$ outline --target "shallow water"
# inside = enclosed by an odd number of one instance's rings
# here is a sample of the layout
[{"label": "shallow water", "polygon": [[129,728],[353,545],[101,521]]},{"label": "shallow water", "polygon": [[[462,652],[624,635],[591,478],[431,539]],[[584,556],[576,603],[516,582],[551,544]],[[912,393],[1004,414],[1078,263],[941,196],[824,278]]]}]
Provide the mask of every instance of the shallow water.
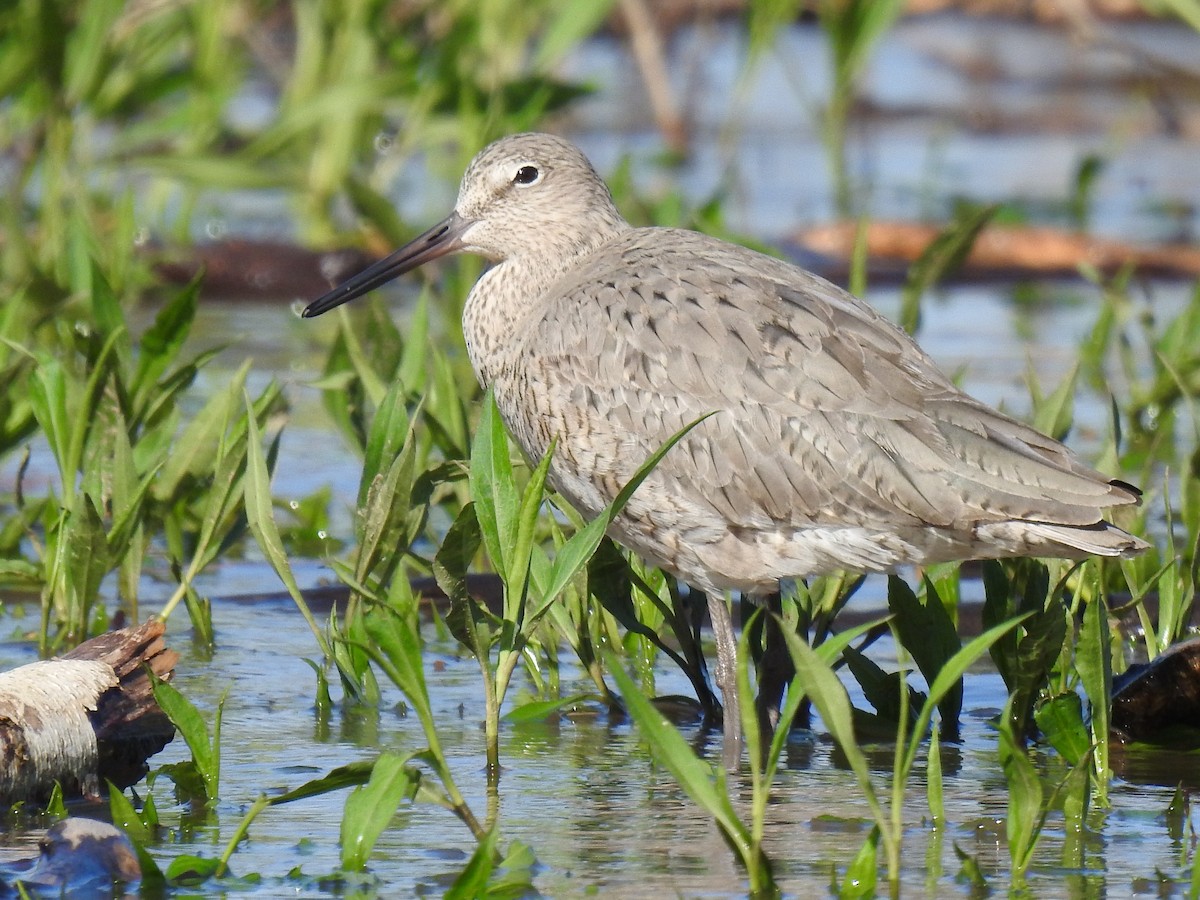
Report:
[{"label": "shallow water", "polygon": [[[532,847],[539,861],[533,885],[546,896],[577,896],[596,889],[604,896],[726,897],[742,894],[745,883],[719,833],[665,772],[653,765],[632,726],[600,714],[503,727],[500,801],[504,841],[521,840]],[[217,855],[248,805],[261,792],[283,792],[351,761],[371,759],[384,749],[405,753],[424,746],[419,723],[398,711],[399,693],[387,688],[379,712],[337,710],[324,722],[313,712],[313,674],[302,658],[318,652],[289,600],[262,599],[254,602],[216,601],[216,655],[192,646],[177,622],[170,641],[182,653],[175,684],[209,716],[228,689],[223,728],[222,798],[213,821],[177,831],[152,853],[164,868],[177,853]],[[998,676],[982,666],[967,677],[962,742],[942,748],[947,826],[939,832],[929,825],[920,758],[906,801],[902,881],[909,892],[933,896],[962,896],[954,845],[975,857],[995,890],[1008,883],[1004,828],[1006,793],[990,722],[1007,695]],[[865,840],[870,814],[851,773],[819,730],[795,733],[786,749],[768,813],[768,847],[780,885],[792,897],[819,895]],[[1030,875],[1031,896],[1130,896],[1159,872],[1178,872],[1181,845],[1169,835],[1164,814],[1175,790],[1149,782],[1114,781],[1111,811],[1094,811],[1085,835],[1066,835],[1052,816]],[[336,870],[343,794],[332,794],[273,809],[261,815],[231,862],[234,875],[259,874],[261,884],[228,881],[225,890],[269,896],[327,896],[331,886],[319,878]],[[373,853],[366,896],[439,895],[468,859],[473,843],[465,827],[441,808],[419,806],[401,810]],[[435,641],[429,625],[426,670],[435,715],[458,782],[477,815],[485,809],[483,710],[477,664],[451,644]],[[214,596],[233,591],[260,566],[224,565],[201,588]],[[867,747],[878,789],[887,790],[891,746]],[[719,757],[719,738],[685,726],[683,734],[715,763]],[[153,790],[165,825],[179,826],[166,779]],[[664,669],[659,675],[659,693],[685,693],[688,687],[677,675]],[[187,758],[187,751],[178,739],[153,761],[158,764]],[[27,648],[2,645],[0,664],[28,661]],[[564,694],[588,688],[569,667],[564,670]],[[1063,865],[1081,841],[1083,865]],[[893,661],[886,644],[872,653],[884,666]],[[742,809],[748,809],[749,788],[733,793]],[[1066,774],[1059,763],[1049,762],[1050,773]]]},{"label": "shallow water", "polygon": [[[1196,35],[1154,24],[1122,28],[1114,46],[1078,47],[1060,32],[937,16],[904,22],[882,45],[865,90],[876,109],[852,145],[854,170],[872,183],[871,208],[876,215],[912,217],[944,207],[952,196],[1059,203],[1083,154],[1101,149],[1110,163],[1097,188],[1093,226],[1098,232],[1135,240],[1195,230],[1200,200],[1194,102],[1183,96],[1175,106],[1181,129],[1165,135],[1143,93],[1128,89],[1130,46],[1188,65],[1200,56]],[[545,895],[728,897],[744,893],[745,881],[715,828],[649,758],[632,727],[602,715],[504,727],[501,792],[503,838],[529,843],[539,860],[534,886]],[[288,600],[235,600],[278,590],[270,569],[254,556],[217,565],[197,587],[215,600],[216,653],[191,647],[183,613],[172,622],[170,641],[182,654],[176,684],[207,713],[228,689],[223,739],[223,787],[217,820],[152,851],[163,867],[175,853],[218,854],[247,805],[260,793],[288,790],[348,762],[423,746],[419,724],[397,711],[398,693],[387,691],[380,712],[338,711],[325,723],[313,711],[314,676],[302,657],[318,655],[313,638]],[[823,49],[812,29],[793,29],[750,81],[739,86],[741,48],[734,28],[722,25],[681,34],[671,42],[679,92],[694,115],[694,159],[669,177],[695,200],[726,184],[731,226],[767,239],[829,214],[831,192],[819,138],[804,109],[824,91]],[[1045,387],[1065,377],[1095,316],[1097,292],[1084,284],[1042,285],[1043,300],[1033,307],[1016,303],[1010,285],[957,285],[940,291],[925,304],[921,344],[977,397],[1021,414],[1029,407],[1024,371],[1031,366]],[[273,374],[285,380],[292,407],[273,486],[277,498],[297,498],[332,484],[335,532],[347,534],[360,463],[331,429],[309,382],[317,376],[332,327],[297,319],[283,297],[277,305],[207,304],[199,314],[196,344],[233,343],[198,386],[218,385],[246,356],[256,359],[256,384]],[[1180,874],[1183,845],[1169,834],[1163,813],[1192,756],[1134,756],[1111,788],[1112,810],[1093,812],[1086,835],[1064,835],[1052,819],[1029,880],[1032,896],[1120,896],[1167,893],[1156,873]],[[922,779],[914,777],[907,802],[903,881],[907,894],[966,896],[953,845],[976,857],[994,889],[1006,888],[1005,790],[989,722],[1006,697],[998,675],[984,666],[967,677],[963,743],[944,748],[947,829],[928,826]],[[784,891],[798,897],[821,895],[866,839],[868,811],[853,777],[820,733],[798,733],[789,745],[770,809],[769,850]],[[233,860],[234,874],[261,873],[261,885],[228,882],[229,892],[322,897],[345,889],[317,880],[336,869],[343,794],[310,799],[263,813]],[[464,864],[474,845],[466,829],[441,809],[420,807],[402,810],[373,853],[367,895],[440,894]],[[615,42],[597,40],[572,62],[573,72],[603,86],[567,123],[604,172],[625,152],[648,157],[658,142],[637,102],[641,90]],[[476,663],[428,632],[427,679],[455,773],[477,815],[485,811],[481,687]],[[219,230],[259,234],[286,231],[285,207],[240,198],[213,213]],[[1086,451],[1107,429],[1107,399],[1081,393],[1072,443]],[[405,194],[406,215],[434,218],[453,195],[452,185]],[[1146,303],[1163,316],[1184,303],[1190,287],[1153,283]],[[321,562],[294,561],[303,586],[329,578]],[[28,644],[0,644],[0,665],[30,661]],[[856,599],[855,606],[881,605],[886,584],[877,578]],[[166,824],[178,822],[165,779],[154,790]],[[898,308],[895,289],[875,289],[869,298],[887,313]],[[683,678],[663,670],[659,693],[689,693]],[[871,755],[880,785],[891,768],[890,747]],[[50,476],[44,457],[35,459],[28,490]],[[178,740],[152,762],[181,760],[187,752]],[[666,175],[642,164],[638,175],[650,189]],[[1076,842],[1082,842],[1083,866],[1061,863]],[[688,735],[715,760],[713,739],[691,731]],[[148,607],[171,587],[147,583]],[[587,690],[568,669],[562,691]],[[414,171],[401,179],[406,190],[422,180]],[[882,645],[873,652],[883,665],[893,662]]]}]

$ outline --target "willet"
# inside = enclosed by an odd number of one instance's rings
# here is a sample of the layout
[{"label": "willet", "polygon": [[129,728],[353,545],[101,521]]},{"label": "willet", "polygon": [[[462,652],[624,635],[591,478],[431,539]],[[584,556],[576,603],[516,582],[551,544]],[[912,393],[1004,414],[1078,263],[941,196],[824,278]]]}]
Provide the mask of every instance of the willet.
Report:
[{"label": "willet", "polygon": [[474,158],[463,177],[455,209],[443,222],[306,307],[304,317],[317,316],[437,257],[456,252],[478,253],[492,264],[469,292],[462,319],[468,352],[480,384],[491,387],[505,423],[528,457],[537,460],[558,440],[548,480],[584,516],[597,516],[646,459],[677,430],[711,413],[663,458],[608,531],[618,542],[707,594],[718,655],[714,678],[723,695],[726,748],[741,746],[735,675],[736,641],[725,594],[732,590],[760,598],[777,590],[779,581],[842,569],[870,571],[967,558],[1129,556],[1149,545],[1102,519],[1105,509],[1138,502],[1138,489],[1092,470],[1062,444],[966,395],[951,383],[909,336],[864,302],[810,272],[751,250],[688,230],[632,227],[620,215],[606,186],[579,149],[558,136],[521,133],[492,143]]}]

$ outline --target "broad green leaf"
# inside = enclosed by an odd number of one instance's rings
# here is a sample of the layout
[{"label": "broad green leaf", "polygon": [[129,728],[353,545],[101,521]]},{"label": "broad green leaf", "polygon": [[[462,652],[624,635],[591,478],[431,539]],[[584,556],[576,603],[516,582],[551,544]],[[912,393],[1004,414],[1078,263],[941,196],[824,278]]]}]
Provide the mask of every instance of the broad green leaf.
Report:
[{"label": "broad green leaf", "polygon": [[183,289],[175,293],[162,307],[156,315],[154,323],[140,337],[137,367],[130,386],[135,398],[135,410],[140,411],[151,402],[152,395],[164,386],[156,384],[174,361],[187,338],[196,314],[200,282],[198,276]]},{"label": "broad green leaf", "polygon": [[360,508],[364,507],[368,489],[376,476],[385,471],[399,454],[409,431],[409,419],[406,407],[404,386],[394,381],[376,411],[372,421],[365,452],[363,468],[357,503]]},{"label": "broad green leaf", "polygon": [[534,872],[538,862],[531,848],[517,839],[510,842],[504,857],[488,881],[488,895],[499,899],[524,897],[536,894],[533,884]]},{"label": "broad green leaf", "polygon": [[864,696],[882,719],[894,724],[899,724],[901,715],[901,705],[900,690],[908,690],[910,699],[907,704],[910,719],[915,717],[915,710],[919,710],[926,697],[908,685],[904,672],[888,672],[868,657],[852,647],[848,647],[841,653],[847,667],[861,688]]},{"label": "broad green leaf", "polygon": [[1032,703],[1037,694],[1046,683],[1048,673],[1059,657],[1067,632],[1067,611],[1058,599],[1048,598],[1046,607],[1027,620],[1025,626],[1025,634],[1018,643],[1015,664],[1016,668],[1009,706],[1013,715],[1018,717],[1015,723],[1019,733],[1027,728],[1032,716]]},{"label": "broad green leaf", "polygon": [[408,704],[416,713],[423,727],[431,752],[440,759],[442,754],[424,675],[423,660],[423,644],[421,640],[414,599],[403,612],[392,607],[372,607],[365,615],[366,632],[370,640],[367,651],[388,677],[403,693]]},{"label": "broad green leaf", "polygon": [[[985,599],[982,615],[983,627],[988,628],[1007,620],[1011,617],[1014,611],[1012,599],[1012,586],[1002,564],[996,560],[988,560],[983,563],[983,579]],[[1010,692],[1015,684],[1017,669],[1017,650],[1019,635],[1014,631],[1007,634],[992,646],[991,657]]]},{"label": "broad green leaf", "polygon": [[123,792],[108,781],[110,813],[113,824],[125,832],[135,843],[144,845],[150,843],[153,837],[151,831]]},{"label": "broad green leaf", "polygon": [[166,877],[169,882],[180,885],[198,885],[217,875],[224,865],[220,859],[210,859],[190,854],[182,854],[173,858],[166,871]]},{"label": "broad green leaf", "polygon": [[416,446],[411,430],[398,455],[393,458],[383,474],[376,475],[367,486],[365,501],[359,508],[358,529],[359,546],[355,568],[355,579],[363,583],[372,577],[381,582],[387,582],[397,567],[413,536],[408,530],[412,524],[423,520],[424,509],[410,505],[415,478],[416,458]]},{"label": "broad green leaf", "polygon": [[952,846],[961,866],[959,880],[971,885],[977,891],[986,892],[989,888],[978,859],[963,851],[956,841]]},{"label": "broad green leaf", "polygon": [[34,583],[40,583],[44,577],[44,572],[41,566],[23,559],[0,559],[0,579],[10,579]]},{"label": "broad green leaf", "polygon": [[[892,622],[903,645],[928,683],[932,683],[947,662],[960,648],[961,644],[953,621],[942,603],[932,582],[926,579],[925,601],[920,600],[904,581],[894,576],[889,576],[888,605],[893,615]],[[942,725],[948,735],[957,734],[963,695],[962,681],[959,681],[946,695],[939,709]]]},{"label": "broad green leaf", "polygon": [[1044,792],[1038,774],[1013,730],[1013,717],[1011,709],[1007,709],[999,727],[999,755],[1008,788],[1008,809],[1006,828],[1013,872],[1018,875],[1024,872],[1029,863],[1039,834],[1043,808]]},{"label": "broad green leaf", "polygon": [[525,702],[514,707],[501,717],[511,724],[517,724],[529,722],[541,722],[551,718],[563,710],[577,707],[584,703],[598,699],[595,695],[587,694],[576,694],[547,700]]},{"label": "broad green leaf", "polygon": [[65,801],[61,783],[56,780],[53,785],[50,796],[45,805],[45,814],[50,817],[57,820],[65,819],[69,814],[65,804]]},{"label": "broad green leaf", "polygon": [[1044,737],[1070,766],[1077,766],[1091,749],[1091,742],[1083,716],[1082,703],[1077,693],[1068,692],[1048,698],[1037,706],[1034,715],[1035,720]]},{"label": "broad green leaf", "polygon": [[862,846],[848,867],[838,893],[840,898],[872,898],[876,896],[876,888],[878,876],[878,850],[881,834],[879,825],[874,825]]},{"label": "broad green leaf", "polygon": [[450,600],[450,609],[446,616],[446,624],[455,638],[475,655],[481,662],[487,659],[495,634],[499,629],[499,620],[470,594],[467,583],[467,571],[471,561],[478,552],[482,539],[473,503],[467,503],[461,510],[448,531],[434,560],[434,575],[439,585]]},{"label": "broad green leaf", "polygon": [[219,797],[220,761],[219,734],[216,730],[228,691],[219,701],[214,719],[214,736],[210,738],[209,730],[199,710],[172,685],[155,677],[151,682],[155,701],[179,731],[191,752],[193,761],[205,787],[207,799],[211,803]]},{"label": "broad green leaf", "polygon": [[470,473],[471,493],[485,547],[497,570],[503,573],[509,572],[512,564],[508,557],[515,540],[519,500],[513,474],[507,438],[493,395],[489,392],[485,397],[477,431],[472,447]]},{"label": "broad green leaf", "polygon": [[488,895],[487,886],[495,866],[499,830],[493,826],[481,840],[463,870],[457,877],[444,895],[444,900],[474,900]]},{"label": "broad green leaf", "polygon": [[354,789],[347,798],[341,828],[342,866],[351,871],[363,869],[378,838],[391,820],[401,802],[412,797],[415,792],[415,780],[406,758],[391,752],[385,752],[376,761],[367,784]]},{"label": "broad green leaf", "polygon": [[[781,711],[779,725],[774,732],[768,758],[772,762],[767,771],[768,778],[773,778],[775,767],[790,733],[791,728],[805,695],[797,682],[793,682],[787,692],[784,707]],[[819,658],[831,666],[851,644],[865,634],[888,621],[884,619],[872,622],[867,622],[832,635],[815,650]]]},{"label": "broad green leaf", "polygon": [[60,550],[64,555],[63,578],[64,599],[71,626],[81,638],[98,595],[101,583],[110,568],[107,539],[102,518],[89,497],[84,496],[76,505],[77,509],[68,517]]},{"label": "broad green leaf", "polygon": [[1028,613],[991,627],[967,643],[946,662],[929,688],[928,698],[920,716],[914,734],[922,734],[931,719],[933,709],[939,705],[943,699],[961,680],[967,669],[1000,640],[1028,619]]},{"label": "broad green leaf", "polygon": [[292,790],[268,798],[271,805],[279,805],[363,785],[368,782],[376,764],[376,760],[363,760],[354,762],[335,768],[320,778],[311,780]]},{"label": "broad green leaf", "polygon": [[219,459],[219,450],[225,442],[226,431],[242,401],[244,384],[252,363],[248,360],[233,374],[227,387],[213,395],[189,422],[179,437],[172,452],[165,463],[153,489],[155,497],[165,501],[173,496],[182,480],[189,475],[199,478],[210,477],[214,469],[214,460]]}]

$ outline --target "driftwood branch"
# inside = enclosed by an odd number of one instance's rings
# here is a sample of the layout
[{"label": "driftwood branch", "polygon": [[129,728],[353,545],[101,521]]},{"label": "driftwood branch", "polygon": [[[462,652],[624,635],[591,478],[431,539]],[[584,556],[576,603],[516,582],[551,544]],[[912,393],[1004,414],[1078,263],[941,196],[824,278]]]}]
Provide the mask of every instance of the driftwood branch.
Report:
[{"label": "driftwood branch", "polygon": [[[996,277],[1073,275],[1083,262],[1109,274],[1132,264],[1141,274],[1190,278],[1200,276],[1200,249],[1186,244],[1139,245],[1048,227],[1019,227],[991,225],[981,231],[962,267],[962,273],[967,276]],[[882,263],[906,264],[916,260],[940,232],[940,226],[914,222],[876,221],[868,224],[866,238],[869,258],[873,266]],[[794,236],[795,242],[806,251],[835,260],[848,260],[852,254],[857,226],[855,222],[839,222],[803,229]]]},{"label": "driftwood branch", "polygon": [[8,803],[45,797],[57,781],[67,794],[98,795],[102,778],[122,787],[135,783],[146,773],[146,759],[163,748],[174,737],[174,728],[154,700],[147,667],[160,678],[169,679],[179,656],[164,645],[162,622],[150,622],[140,627],[107,633],[81,645],[62,658],[40,661],[0,674],[0,802]]},{"label": "driftwood branch", "polygon": [[627,31],[630,49],[641,74],[660,134],[672,152],[682,155],[687,153],[689,144],[688,131],[673,94],[669,76],[665,50],[659,29],[645,0],[619,0],[619,8]]}]

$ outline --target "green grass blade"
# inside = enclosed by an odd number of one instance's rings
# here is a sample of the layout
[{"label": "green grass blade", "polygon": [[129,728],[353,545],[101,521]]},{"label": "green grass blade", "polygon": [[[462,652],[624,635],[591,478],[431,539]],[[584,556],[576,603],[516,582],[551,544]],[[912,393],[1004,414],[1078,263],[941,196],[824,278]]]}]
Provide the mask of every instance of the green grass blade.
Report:
[{"label": "green grass blade", "polygon": [[942,828],[945,824],[945,812],[942,765],[940,746],[939,729],[934,728],[931,732],[927,755],[926,771],[927,801],[931,819],[935,828]]},{"label": "green grass blade", "polygon": [[783,629],[782,633],[796,668],[795,680],[817,709],[823,722],[839,745],[857,779],[885,845],[889,848],[888,859],[896,858],[892,848],[899,837],[888,832],[888,820],[878,798],[865,757],[857,742],[853,727],[852,708],[847,692],[828,662],[789,629]]},{"label": "green grass blade", "polygon": [[[505,593],[506,606],[503,617],[510,621],[517,621],[519,614],[516,604],[524,601],[529,578],[529,569],[537,523],[545,491],[545,484],[555,447],[554,442],[533,471],[522,495],[516,521],[515,542],[509,555],[509,567],[504,575],[508,589]],[[523,623],[522,630],[528,632]]]},{"label": "green grass blade", "polygon": [[1154,14],[1159,14],[1162,7],[1166,8],[1197,31],[1200,32],[1200,0],[1159,0],[1159,2],[1152,2],[1152,0],[1142,0],[1143,4]]},{"label": "green grass blade", "polygon": [[1112,681],[1111,637],[1106,603],[1102,595],[1090,599],[1084,610],[1075,657],[1075,664],[1090,704],[1092,741],[1095,746],[1095,762],[1097,801],[1107,805],[1108,782],[1111,776],[1108,741],[1110,728]]},{"label": "green grass blade", "polygon": [[154,496],[165,501],[173,496],[186,477],[191,476],[201,479],[212,476],[213,460],[217,458],[229,423],[233,419],[244,394],[244,387],[251,363],[247,360],[231,377],[227,388],[215,394],[190,421],[181,433],[165,463],[153,488]]},{"label": "green grass blade", "polygon": [[966,257],[980,232],[992,219],[998,207],[994,205],[974,207],[961,214],[936,237],[909,268],[906,283],[903,289],[899,324],[910,334],[915,334],[920,324],[920,305],[923,295],[935,284],[958,267]]},{"label": "green grass blade", "polygon": [[247,464],[245,480],[245,508],[248,525],[257,542],[312,631],[319,647],[326,658],[331,658],[330,648],[296,582],[274,518],[274,511],[270,491],[270,478],[252,402],[247,393],[245,397],[247,428]]},{"label": "green grass blade", "polygon": [[672,449],[694,428],[715,413],[709,413],[686,425],[675,433],[646,459],[608,507],[594,520],[574,535],[556,554],[545,596],[547,601],[557,596],[565,587],[586,565],[601,541],[607,528],[622,510],[634,493],[668,452]]},{"label": "green grass blade", "polygon": [[554,6],[552,15],[542,34],[532,61],[533,68],[539,71],[547,71],[581,41],[596,30],[608,18],[615,0],[567,0]]},{"label": "green grass blade", "polygon": [[608,668],[617,684],[627,709],[650,746],[655,757],[672,775],[688,795],[712,817],[747,869],[751,867],[753,851],[750,832],[737,816],[723,787],[723,775],[707,763],[698,758],[680,734],[661,714],[637,687],[618,660],[609,658]]}]

